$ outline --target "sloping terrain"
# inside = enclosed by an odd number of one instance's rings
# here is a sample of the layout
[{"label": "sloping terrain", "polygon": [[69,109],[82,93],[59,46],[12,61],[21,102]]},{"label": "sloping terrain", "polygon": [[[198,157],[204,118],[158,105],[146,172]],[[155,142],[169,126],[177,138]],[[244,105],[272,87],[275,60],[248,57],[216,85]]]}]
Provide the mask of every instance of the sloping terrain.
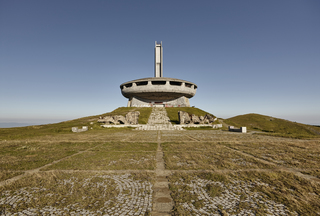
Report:
[{"label": "sloping terrain", "polygon": [[[58,123],[41,125],[22,127],[8,128],[0,128],[0,140],[6,140],[15,139],[28,138],[36,136],[47,135],[57,135],[61,134],[72,133],[71,128],[76,127],[88,126],[96,130],[102,130],[99,123],[96,122],[100,116],[115,115],[121,115],[125,116],[128,112],[133,111],[140,111],[139,124],[146,124],[153,108],[122,107],[120,107],[111,112],[98,115],[85,117],[77,119],[62,122]],[[113,130],[112,128],[108,130]]]},{"label": "sloping terrain", "polygon": [[293,122],[286,120],[272,117],[258,114],[244,114],[246,115],[241,115],[230,118],[223,121],[226,123],[238,127],[246,127],[251,130],[256,130],[268,133],[269,134],[285,136],[292,137],[300,138],[317,137],[320,135],[320,128],[318,127],[304,124]]},{"label": "sloping terrain", "polygon": [[[237,125],[233,121],[229,121],[236,126],[246,126],[260,129],[273,128],[281,133],[269,132],[253,133],[233,133],[223,130],[157,130],[146,130],[138,131],[131,128],[116,129],[101,128],[96,121],[100,116],[93,116],[55,124],[16,128],[12,130],[0,130],[0,215],[13,215],[14,213],[24,215],[190,215],[320,215],[320,138],[296,139],[268,136],[263,134],[283,134],[290,131],[290,127],[299,126],[307,133],[318,128],[273,118],[273,125],[267,124],[271,117],[248,115],[253,118],[240,119]],[[70,127],[87,125],[94,129],[80,133],[72,133]],[[118,108],[111,114],[122,114],[139,108]],[[300,132],[298,127],[297,131],[291,130],[293,136]],[[143,115],[147,115],[143,109],[138,109]],[[289,127],[284,133],[280,127]]]}]

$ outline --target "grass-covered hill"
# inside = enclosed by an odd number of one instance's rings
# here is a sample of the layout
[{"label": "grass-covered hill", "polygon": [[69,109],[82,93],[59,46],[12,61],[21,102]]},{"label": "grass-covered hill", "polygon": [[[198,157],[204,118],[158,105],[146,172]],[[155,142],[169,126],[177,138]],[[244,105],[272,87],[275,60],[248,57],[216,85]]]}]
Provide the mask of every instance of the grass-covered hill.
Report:
[{"label": "grass-covered hill", "polygon": [[305,138],[320,137],[320,129],[319,127],[303,124],[281,119],[263,115],[257,114],[244,114],[246,115],[241,115],[226,119],[224,121],[226,124],[231,125],[238,127],[246,127],[250,130],[256,130],[260,131],[265,132],[270,135],[298,138]]},{"label": "grass-covered hill", "polygon": [[[121,115],[125,116],[128,112],[133,111],[140,111],[139,124],[146,124],[150,115],[153,109],[149,107],[120,107],[111,112],[98,115],[85,117],[58,123],[41,125],[30,126],[24,127],[4,128],[0,128],[0,140],[21,139],[45,135],[56,135],[63,134],[72,133],[71,128],[74,127],[78,127],[87,126],[95,130],[89,130],[89,133],[95,133],[101,130],[126,130],[126,128],[122,129],[117,129],[113,128],[107,129],[101,127],[97,121],[100,116],[104,117],[108,115]],[[200,116],[208,113],[197,108],[185,107],[179,108],[167,108],[168,115],[172,123],[179,123],[178,112],[180,110],[188,112],[190,114],[194,114]]]},{"label": "grass-covered hill", "polygon": [[71,128],[74,127],[78,127],[87,126],[91,127],[96,130],[102,130],[99,123],[96,122],[100,116],[115,115],[121,115],[125,116],[128,112],[133,111],[140,111],[139,124],[146,124],[150,115],[152,108],[146,108],[124,107],[120,107],[111,112],[98,115],[85,117],[58,123],[41,125],[30,126],[24,127],[4,128],[0,128],[0,140],[20,139],[44,135],[51,135],[67,133],[72,133]]}]

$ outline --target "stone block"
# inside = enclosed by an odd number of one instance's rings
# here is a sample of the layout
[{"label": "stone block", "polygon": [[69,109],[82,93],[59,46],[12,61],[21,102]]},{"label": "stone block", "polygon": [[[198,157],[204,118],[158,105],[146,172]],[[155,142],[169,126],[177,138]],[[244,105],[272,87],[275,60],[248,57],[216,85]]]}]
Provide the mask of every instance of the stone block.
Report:
[{"label": "stone block", "polygon": [[189,124],[191,121],[191,119],[188,113],[183,111],[178,111],[179,120],[180,124]]}]

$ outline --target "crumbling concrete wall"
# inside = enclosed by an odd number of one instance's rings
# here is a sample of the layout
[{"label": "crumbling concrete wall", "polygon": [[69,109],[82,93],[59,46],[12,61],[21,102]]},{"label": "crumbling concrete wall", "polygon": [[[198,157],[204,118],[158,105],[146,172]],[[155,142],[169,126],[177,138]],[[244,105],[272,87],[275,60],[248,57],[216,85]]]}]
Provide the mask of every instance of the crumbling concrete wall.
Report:
[{"label": "crumbling concrete wall", "polygon": [[234,128],[234,126],[228,126],[229,131],[234,132],[248,133],[247,132],[247,128],[245,127],[240,127],[240,129]]},{"label": "crumbling concrete wall", "polygon": [[98,120],[99,123],[112,124],[119,124],[130,125],[134,125],[138,124],[139,117],[140,113],[139,111],[136,111],[132,112],[128,112],[125,117],[121,115],[117,115],[101,117]]},{"label": "crumbling concrete wall", "polygon": [[83,126],[82,129],[80,129],[77,127],[72,127],[72,132],[81,132],[88,131],[88,126]]},{"label": "crumbling concrete wall", "polygon": [[208,124],[212,123],[218,119],[209,114],[207,114],[204,116],[197,116],[193,114],[191,115],[188,113],[184,111],[178,111],[179,121],[180,124]]}]

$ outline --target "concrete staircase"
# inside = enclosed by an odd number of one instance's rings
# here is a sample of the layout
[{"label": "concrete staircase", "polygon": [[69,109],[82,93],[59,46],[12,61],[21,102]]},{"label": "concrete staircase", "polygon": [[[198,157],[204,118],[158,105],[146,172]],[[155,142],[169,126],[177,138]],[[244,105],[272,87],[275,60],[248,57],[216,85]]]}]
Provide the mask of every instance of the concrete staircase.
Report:
[{"label": "concrete staircase", "polygon": [[177,125],[172,125],[169,118],[168,118],[166,110],[164,107],[153,107],[152,112],[149,117],[148,122],[146,125],[141,125],[141,126],[136,128],[136,130],[183,130],[183,128],[181,126]]}]

